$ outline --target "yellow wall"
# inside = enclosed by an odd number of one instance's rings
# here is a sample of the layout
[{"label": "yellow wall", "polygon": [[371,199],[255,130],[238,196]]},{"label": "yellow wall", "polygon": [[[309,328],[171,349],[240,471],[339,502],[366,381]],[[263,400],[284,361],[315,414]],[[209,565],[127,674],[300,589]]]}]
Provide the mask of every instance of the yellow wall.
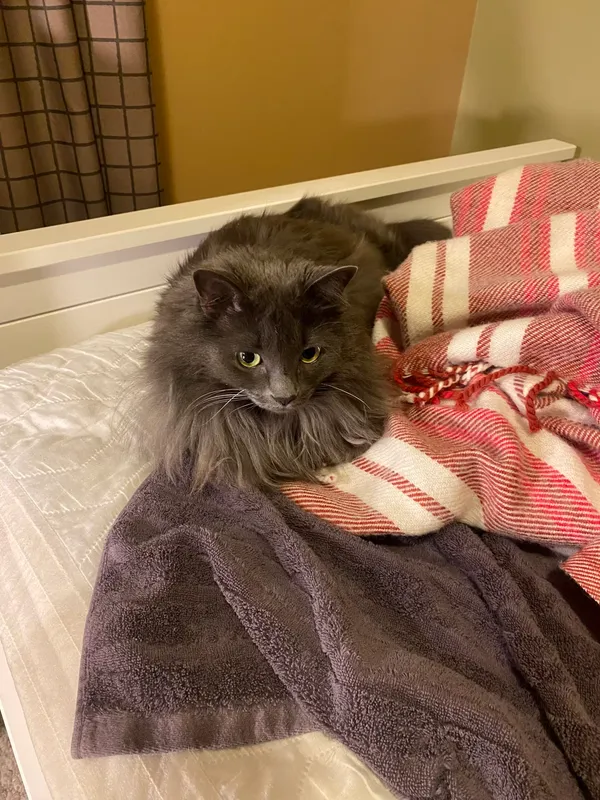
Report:
[{"label": "yellow wall", "polygon": [[206,0],[147,0],[146,7],[166,201],[176,202],[447,155],[451,141],[476,0]]},{"label": "yellow wall", "polygon": [[600,158],[600,48],[598,44],[600,29],[600,0],[479,0],[453,144],[453,152],[463,152],[548,138],[561,138],[579,145],[583,155]]}]

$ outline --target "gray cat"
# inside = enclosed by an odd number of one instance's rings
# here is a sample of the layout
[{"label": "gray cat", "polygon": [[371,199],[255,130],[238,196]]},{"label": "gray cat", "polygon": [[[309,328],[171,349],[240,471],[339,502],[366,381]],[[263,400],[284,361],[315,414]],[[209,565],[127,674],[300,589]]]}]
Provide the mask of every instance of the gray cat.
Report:
[{"label": "gray cat", "polygon": [[209,479],[245,486],[274,486],[289,480],[316,481],[320,469],[356,458],[382,435],[387,411],[386,385],[371,342],[372,323],[383,293],[382,278],[408,255],[412,247],[422,242],[450,237],[450,231],[435,222],[419,220],[389,226],[350,206],[329,204],[317,198],[303,198],[286,214],[239,217],[211,234],[174,274],[160,299],[145,363],[147,394],[144,419],[154,453],[170,475],[175,477],[191,453],[197,486]]}]

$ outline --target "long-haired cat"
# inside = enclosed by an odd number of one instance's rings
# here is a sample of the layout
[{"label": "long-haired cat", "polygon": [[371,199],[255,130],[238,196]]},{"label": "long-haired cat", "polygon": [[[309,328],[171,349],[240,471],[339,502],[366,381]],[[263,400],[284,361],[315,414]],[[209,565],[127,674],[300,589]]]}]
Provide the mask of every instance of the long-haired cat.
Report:
[{"label": "long-haired cat", "polygon": [[274,486],[288,480],[316,480],[320,469],[354,459],[382,435],[387,410],[386,387],[371,341],[371,330],[377,306],[383,295],[382,280],[418,243],[449,237],[450,231],[435,222],[420,220],[388,226],[369,215],[349,206],[329,204],[317,198],[303,198],[286,214],[238,217],[210,235],[174,274],[160,299],[145,362],[147,397],[144,406],[144,427],[151,439],[150,449],[173,477],[191,455],[197,485],[209,479],[243,485]]}]

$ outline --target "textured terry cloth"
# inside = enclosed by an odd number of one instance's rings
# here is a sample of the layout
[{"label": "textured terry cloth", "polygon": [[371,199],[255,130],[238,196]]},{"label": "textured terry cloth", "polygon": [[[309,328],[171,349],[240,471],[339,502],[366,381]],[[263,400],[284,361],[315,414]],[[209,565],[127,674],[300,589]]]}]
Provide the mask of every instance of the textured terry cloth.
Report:
[{"label": "textured terry cloth", "polygon": [[[456,523],[428,537],[372,541],[350,536],[300,509],[285,498],[211,487],[195,494],[155,473],[140,488],[113,527],[106,544],[86,627],[73,747],[75,757],[201,747],[224,748],[317,729],[341,740],[401,797],[486,800],[600,798],[600,646],[581,619],[597,605],[557,568],[557,557],[545,551],[527,552],[511,540],[476,532]],[[561,595],[560,576],[580,605],[577,614]]]},{"label": "textured terry cloth", "polygon": [[400,396],[384,436],[359,459],[324,474],[325,485],[292,484],[284,490],[298,505],[353,533],[422,535],[457,520],[484,530],[556,545],[574,545],[577,552],[564,567],[596,600],[600,598],[600,165],[591,160],[522,167],[458,191],[451,200],[456,238],[419,246],[387,280],[387,291],[373,333],[379,352],[390,360],[390,377]]}]

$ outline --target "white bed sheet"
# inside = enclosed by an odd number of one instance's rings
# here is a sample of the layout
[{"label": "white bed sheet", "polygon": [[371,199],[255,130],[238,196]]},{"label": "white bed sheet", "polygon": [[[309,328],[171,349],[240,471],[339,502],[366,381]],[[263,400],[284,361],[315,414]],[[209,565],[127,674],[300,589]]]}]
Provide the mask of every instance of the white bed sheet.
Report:
[{"label": "white bed sheet", "polygon": [[100,336],[83,345],[61,351],[0,371],[0,646],[0,703],[32,800],[64,800],[125,798],[132,800],[203,798],[267,798],[381,800],[392,796],[369,770],[341,745],[317,733],[249,748],[75,761],[69,756],[84,622],[105,537],[115,517],[149,470],[147,464],[133,454],[119,435],[115,411],[143,350],[145,326]]}]

